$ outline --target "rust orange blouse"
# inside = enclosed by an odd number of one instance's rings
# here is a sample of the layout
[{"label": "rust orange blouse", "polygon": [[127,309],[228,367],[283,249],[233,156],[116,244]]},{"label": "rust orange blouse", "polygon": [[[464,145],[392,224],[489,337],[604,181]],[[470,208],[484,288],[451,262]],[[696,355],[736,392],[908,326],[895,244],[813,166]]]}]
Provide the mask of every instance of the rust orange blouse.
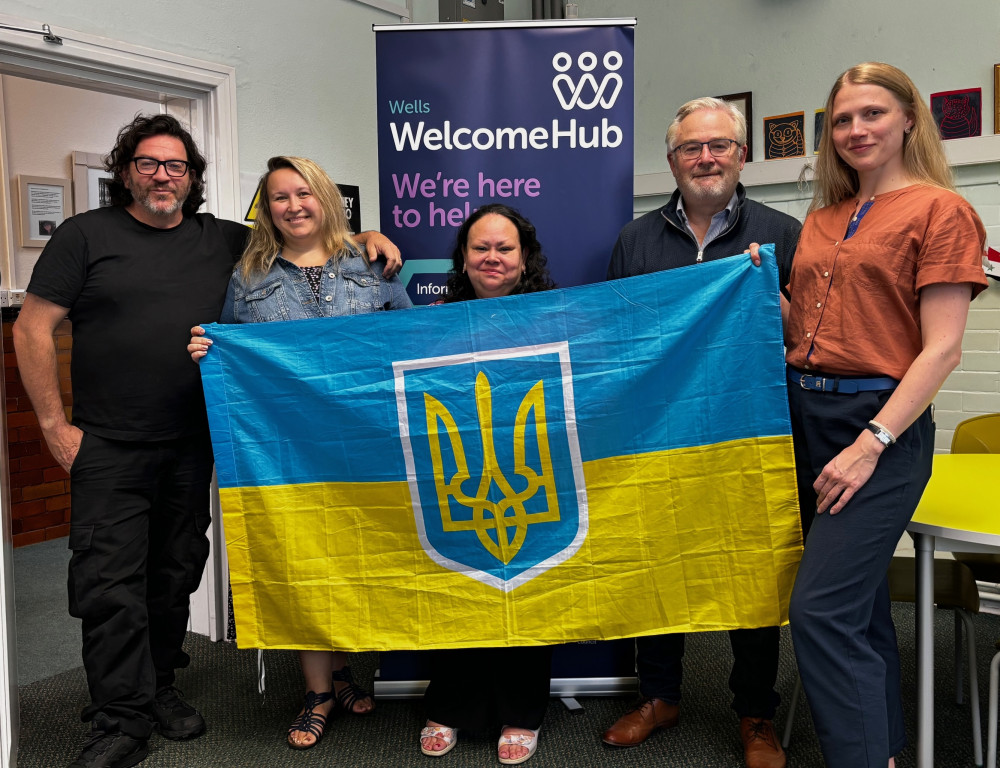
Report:
[{"label": "rust orange blouse", "polygon": [[900,380],[922,348],[919,311],[919,292],[924,286],[941,283],[971,283],[973,297],[987,286],[982,261],[986,230],[972,206],[956,193],[920,184],[876,196],[851,239],[843,240],[858,200],[852,198],[808,214],[793,261],[788,288],[791,299],[788,318],[786,362],[798,368],[835,374],[886,375]]}]

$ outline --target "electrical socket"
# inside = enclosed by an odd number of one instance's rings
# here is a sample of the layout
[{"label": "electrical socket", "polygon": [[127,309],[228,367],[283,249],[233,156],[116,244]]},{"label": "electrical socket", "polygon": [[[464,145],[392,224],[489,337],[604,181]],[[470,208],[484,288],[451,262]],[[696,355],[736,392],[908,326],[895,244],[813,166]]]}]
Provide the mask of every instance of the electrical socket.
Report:
[{"label": "electrical socket", "polygon": [[26,291],[22,290],[2,290],[0,293],[0,307],[17,307],[22,306],[25,298]]}]

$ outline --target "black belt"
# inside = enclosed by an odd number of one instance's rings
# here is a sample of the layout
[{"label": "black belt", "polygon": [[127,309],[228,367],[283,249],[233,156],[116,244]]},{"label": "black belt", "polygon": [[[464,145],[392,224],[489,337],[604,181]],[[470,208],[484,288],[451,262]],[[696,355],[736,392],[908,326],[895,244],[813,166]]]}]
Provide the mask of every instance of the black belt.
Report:
[{"label": "black belt", "polygon": [[849,378],[834,375],[828,376],[804,374],[789,367],[788,372],[788,381],[797,384],[803,389],[811,391],[851,394],[863,391],[879,391],[893,389],[898,385],[898,381],[890,377]]}]

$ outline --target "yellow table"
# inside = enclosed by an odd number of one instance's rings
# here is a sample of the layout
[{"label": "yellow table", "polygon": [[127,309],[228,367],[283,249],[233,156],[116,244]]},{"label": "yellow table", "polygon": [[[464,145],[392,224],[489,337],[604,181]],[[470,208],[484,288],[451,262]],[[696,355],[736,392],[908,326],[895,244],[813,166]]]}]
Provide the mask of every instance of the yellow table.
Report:
[{"label": "yellow table", "polygon": [[[917,698],[917,768],[934,768],[933,672],[933,550],[973,552],[1000,552],[1000,496],[997,492],[997,482],[1000,477],[1000,454],[944,454],[934,456],[933,473],[915,514],[907,529],[913,535],[916,558],[916,598]],[[987,766],[995,765],[995,737],[989,746]]]}]

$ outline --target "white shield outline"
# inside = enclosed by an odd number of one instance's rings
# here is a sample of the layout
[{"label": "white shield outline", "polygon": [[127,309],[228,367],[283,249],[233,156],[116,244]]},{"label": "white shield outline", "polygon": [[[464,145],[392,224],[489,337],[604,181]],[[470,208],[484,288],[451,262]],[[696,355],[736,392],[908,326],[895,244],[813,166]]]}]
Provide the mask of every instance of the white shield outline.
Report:
[{"label": "white shield outline", "polygon": [[[589,510],[576,422],[572,375],[568,341],[550,343],[393,362],[394,382],[399,428],[412,504],[418,535],[424,550],[432,560],[447,569],[467,576],[504,592],[509,592],[572,557],[581,548],[589,529]],[[510,579],[503,579],[448,558],[434,548],[426,534],[410,435],[405,385],[405,372],[496,360],[514,359],[543,354],[556,354],[559,360],[566,424],[566,434],[572,465],[578,511],[578,528],[573,540],[562,550]]]}]

